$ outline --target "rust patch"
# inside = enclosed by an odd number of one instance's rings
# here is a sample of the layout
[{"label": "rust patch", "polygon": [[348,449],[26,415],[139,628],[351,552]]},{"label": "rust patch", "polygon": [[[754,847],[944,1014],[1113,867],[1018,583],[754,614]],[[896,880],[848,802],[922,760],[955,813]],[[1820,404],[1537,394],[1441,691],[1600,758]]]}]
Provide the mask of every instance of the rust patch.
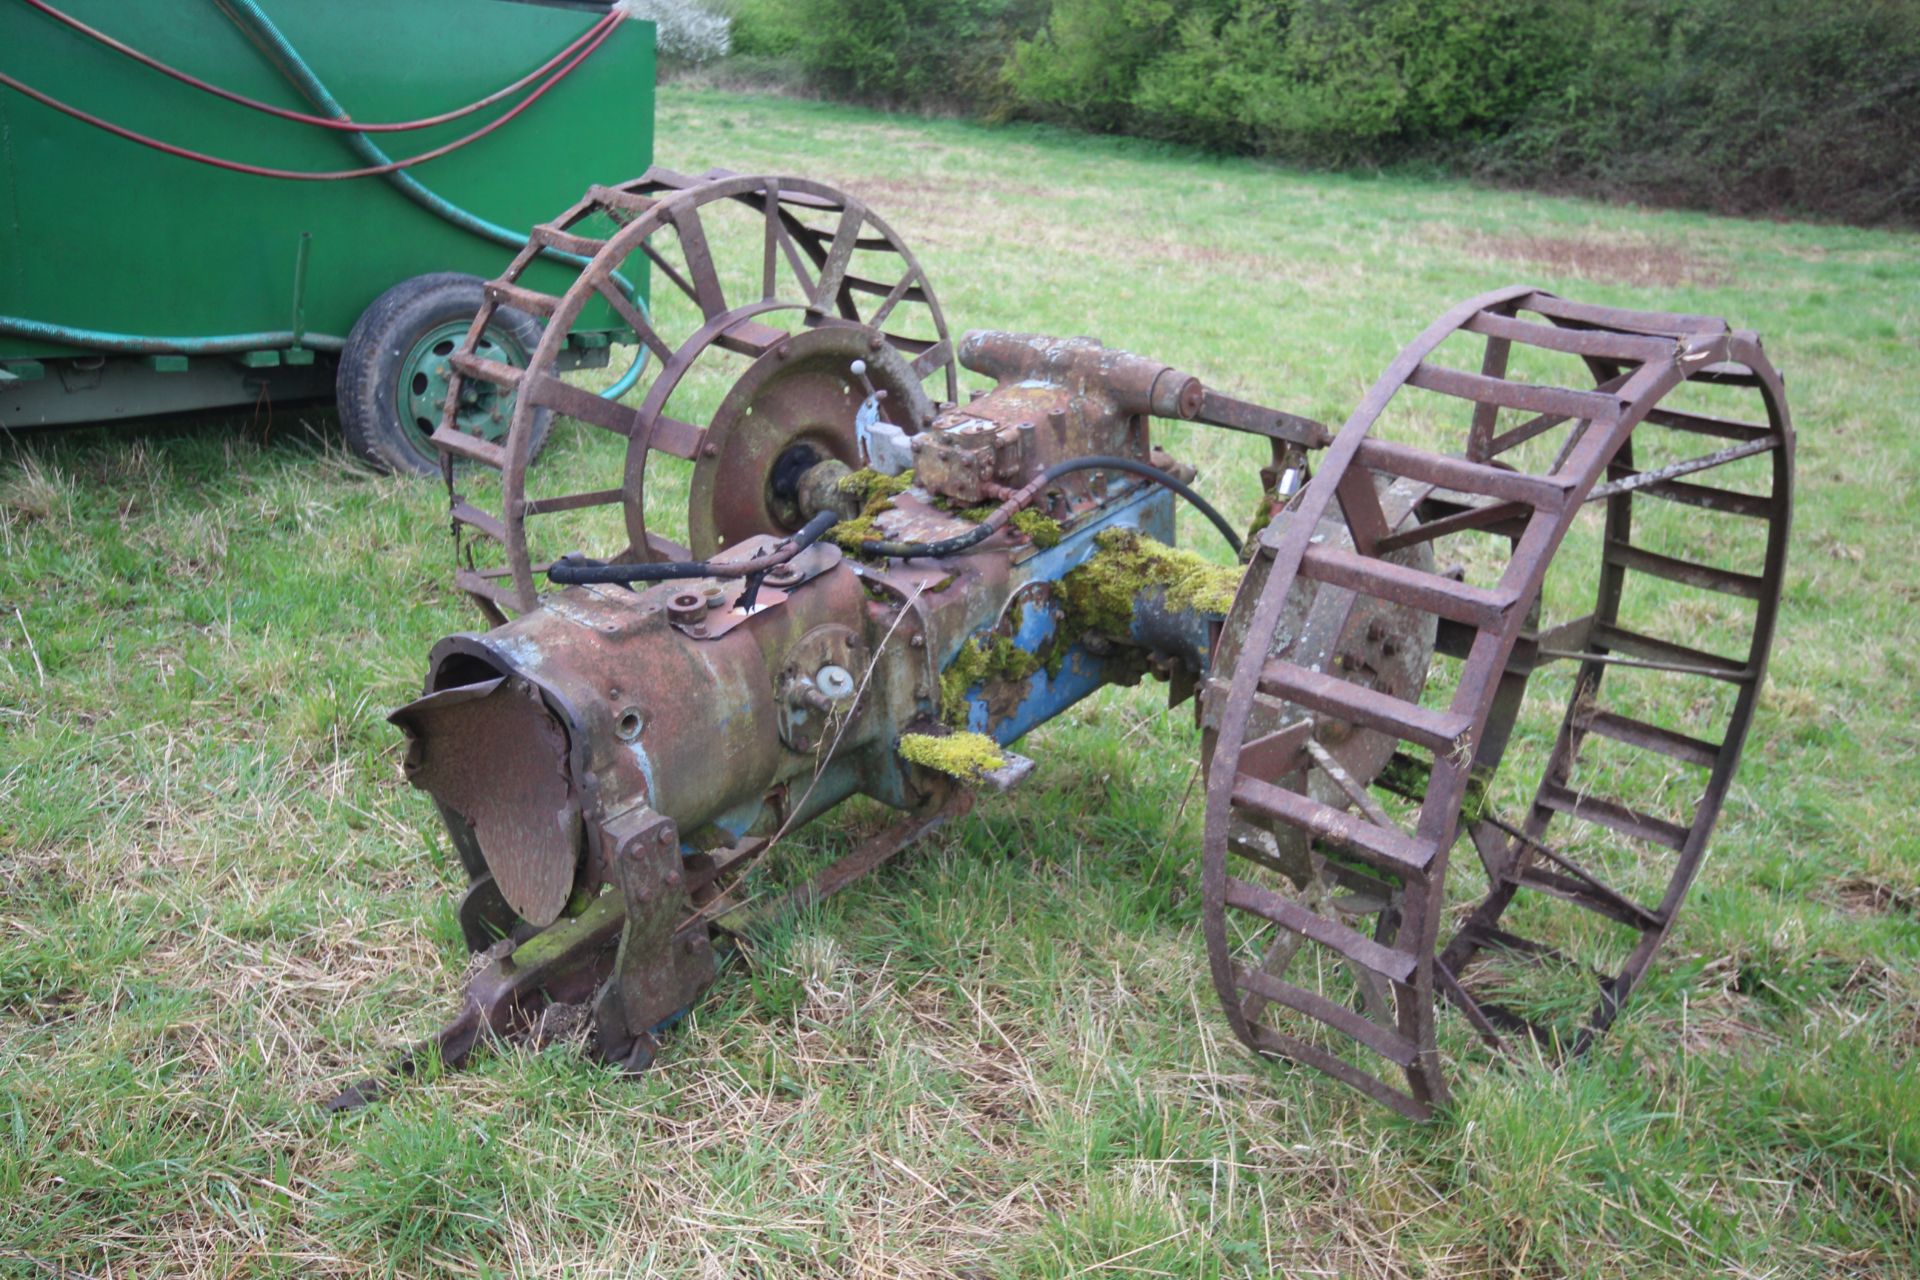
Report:
[{"label": "rust patch", "polygon": [[410,781],[439,798],[470,824],[501,894],[522,918],[542,928],[556,920],[572,892],[580,847],[580,819],[567,769],[567,742],[561,728],[532,687],[519,679],[496,678],[427,695],[389,716],[410,738],[405,770]]}]

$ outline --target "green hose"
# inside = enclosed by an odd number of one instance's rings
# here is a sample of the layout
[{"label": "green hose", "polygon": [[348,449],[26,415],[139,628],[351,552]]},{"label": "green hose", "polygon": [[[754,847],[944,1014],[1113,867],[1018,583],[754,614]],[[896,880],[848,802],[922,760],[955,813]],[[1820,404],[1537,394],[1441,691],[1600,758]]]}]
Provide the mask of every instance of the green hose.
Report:
[{"label": "green hose", "polygon": [[344,338],[307,332],[297,337],[290,331],[214,336],[182,337],[161,337],[132,335],[78,328],[8,316],[0,316],[0,334],[120,354],[170,354],[209,355],[261,349],[300,346],[327,351],[339,351],[344,345]]},{"label": "green hose", "polygon": [[[315,106],[335,120],[348,120],[350,116],[284,35],[253,0],[215,0],[220,7],[269,46],[268,51],[283,72]],[[453,225],[516,250],[525,246],[528,237],[474,215],[436,194],[403,170],[383,175],[384,179],[409,199]],[[363,131],[341,133],[354,152],[371,166],[391,164],[391,158]],[[635,386],[651,353],[641,344],[632,365],[620,379],[599,394],[615,401]],[[616,272],[611,278],[622,293],[648,316],[647,305],[630,282]],[[590,265],[587,258],[544,247],[541,256],[580,268]]]}]

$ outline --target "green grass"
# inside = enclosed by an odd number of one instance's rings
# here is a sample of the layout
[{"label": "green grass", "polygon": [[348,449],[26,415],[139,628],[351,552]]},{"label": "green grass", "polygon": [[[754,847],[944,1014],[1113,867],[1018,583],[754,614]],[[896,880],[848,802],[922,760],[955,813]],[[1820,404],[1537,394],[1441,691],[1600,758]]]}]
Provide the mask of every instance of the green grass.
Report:
[{"label": "green grass", "polygon": [[[1714,313],[1762,331],[1790,383],[1801,446],[1791,579],[1769,687],[1709,862],[1655,974],[1598,1052],[1563,1071],[1460,1061],[1457,1104],[1440,1124],[1414,1127],[1316,1077],[1255,1062],[1231,1040],[1206,980],[1194,885],[1199,813],[1192,720],[1149,688],[1101,695],[1028,740],[1037,775],[730,966],[650,1077],[630,1084],[560,1048],[486,1056],[471,1073],[420,1081],[362,1114],[327,1116],[318,1100],[451,1014],[465,958],[451,906],[460,871],[423,796],[403,784],[386,711],[414,694],[432,641],[476,621],[451,587],[444,496],[433,486],[372,476],[343,458],[330,417],[318,413],[17,436],[0,462],[0,1275],[943,1276],[1908,1276],[1920,1268],[1920,840],[1913,834],[1920,468],[1920,238],[1648,212],[1408,179],[1309,175],[1107,140],[895,118],[843,108],[670,88],[661,94],[662,161],[819,175],[866,195],[920,253],[954,324],[1091,335],[1190,369],[1223,389],[1338,423],[1399,346],[1455,300],[1519,278],[1591,300]],[[1253,508],[1259,452],[1243,441],[1172,429],[1162,437],[1236,519]],[[606,438],[566,423],[542,468],[558,484],[619,466]],[[807,848],[843,847],[872,813],[821,823]]]}]

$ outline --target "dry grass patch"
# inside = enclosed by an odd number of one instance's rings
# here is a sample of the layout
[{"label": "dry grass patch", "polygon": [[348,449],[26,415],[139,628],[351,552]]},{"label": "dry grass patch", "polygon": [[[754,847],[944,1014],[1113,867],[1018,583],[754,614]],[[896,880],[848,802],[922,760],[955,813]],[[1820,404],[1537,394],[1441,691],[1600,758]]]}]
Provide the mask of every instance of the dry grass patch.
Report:
[{"label": "dry grass patch", "polygon": [[1683,286],[1718,287],[1732,280],[1731,266],[1725,261],[1695,253],[1672,241],[1603,235],[1569,236],[1530,234],[1498,234],[1470,231],[1447,236],[1437,241],[1471,258],[1490,262],[1524,264],[1558,277],[1594,281],[1608,286],[1669,289]]}]

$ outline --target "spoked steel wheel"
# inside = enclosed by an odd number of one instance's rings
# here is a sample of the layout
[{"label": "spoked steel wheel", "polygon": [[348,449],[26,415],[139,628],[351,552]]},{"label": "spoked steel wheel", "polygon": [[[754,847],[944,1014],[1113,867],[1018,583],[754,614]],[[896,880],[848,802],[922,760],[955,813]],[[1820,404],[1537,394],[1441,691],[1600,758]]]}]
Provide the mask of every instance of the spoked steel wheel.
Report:
[{"label": "spoked steel wheel", "polygon": [[[487,285],[488,302],[452,359],[452,390],[431,441],[446,457],[477,461],[503,477],[496,511],[454,493],[454,526],[502,547],[504,564],[488,568],[469,558],[456,581],[494,621],[535,606],[542,557],[528,537],[532,517],[620,506],[626,545],[591,549],[619,561],[683,559],[690,553],[647,527],[649,456],[656,450],[694,463],[688,524],[696,555],[753,534],[783,532],[799,523],[776,483],[808,453],[857,465],[855,416],[876,391],[887,419],[912,434],[932,416],[933,402],[957,397],[955,352],[933,289],[905,243],[856,197],[803,178],[714,173],[694,179],[657,169],[620,187],[595,187],[564,215],[539,227],[503,276]],[[609,306],[657,363],[638,408],[561,381],[555,363],[585,311]],[[600,488],[535,496],[528,484],[535,415],[542,407],[625,439],[625,466]],[[752,360],[747,376],[705,426],[669,415],[670,401],[700,362],[721,351]],[[489,312],[505,306],[543,319],[545,331],[524,370],[488,358],[480,348]],[[498,443],[464,428],[452,409],[469,381],[516,392],[507,437]],[[515,283],[527,266],[547,248],[591,259],[561,296],[539,293]],[[655,284],[652,308],[637,302],[631,282],[647,277]]]},{"label": "spoked steel wheel", "polygon": [[[1578,1054],[1609,1026],[1670,931],[1727,796],[1764,674],[1784,572],[1794,443],[1781,382],[1753,334],[1714,318],[1591,307],[1518,286],[1475,298],[1445,315],[1399,355],[1325,453],[1317,475],[1263,533],[1225,630],[1203,706],[1209,755],[1202,900],[1212,977],[1235,1033],[1255,1051],[1317,1068],[1414,1117],[1447,1099],[1434,997],[1443,994],[1487,1045]],[[1480,863],[1449,870],[1450,852],[1464,827]],[[1562,946],[1551,948],[1522,931],[1552,931]]]}]

